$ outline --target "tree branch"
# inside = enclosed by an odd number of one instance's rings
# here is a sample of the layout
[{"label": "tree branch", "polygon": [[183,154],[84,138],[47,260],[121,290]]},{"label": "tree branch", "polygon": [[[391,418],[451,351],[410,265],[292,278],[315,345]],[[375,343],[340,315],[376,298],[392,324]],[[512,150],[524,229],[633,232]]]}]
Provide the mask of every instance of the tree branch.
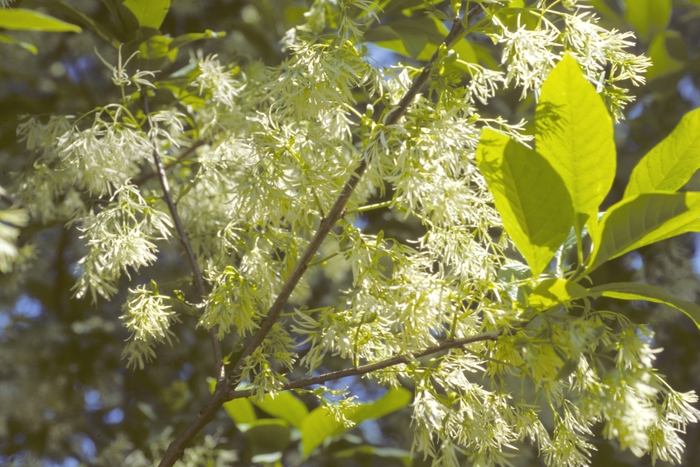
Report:
[{"label": "tree branch", "polygon": [[[163,198],[168,207],[181,243],[184,248],[193,273],[195,284],[200,297],[203,298],[207,296],[206,288],[203,277],[190,242],[174,203],[171,195],[169,185],[158,146],[157,141],[153,141],[153,157],[157,173],[163,193]],[[221,383],[225,378],[225,370],[220,343],[216,335],[217,331],[215,326],[209,330],[214,355],[216,372],[217,376],[217,385]],[[149,113],[148,101],[145,91],[142,95],[144,110],[147,117]],[[193,144],[190,148],[196,149]],[[146,124],[150,127],[150,122]]]},{"label": "tree branch", "polygon": [[[164,166],[164,170],[166,171],[177,164],[190,155],[197,149],[207,143],[205,140],[199,139],[192,143],[192,145],[182,150],[178,156],[173,161],[169,163]],[[140,186],[152,178],[158,175],[157,171],[142,175],[136,179],[132,180],[132,183],[137,186]]]},{"label": "tree branch", "polygon": [[[218,410],[229,398],[230,391],[238,385],[244,362],[263,342],[282,312],[285,305],[307,268],[310,262],[333,227],[344,214],[346,204],[367,168],[367,160],[363,159],[353,172],[330,211],[320,224],[319,228],[287,279],[257,332],[251,339],[226,379],[226,384],[218,385],[208,404],[200,410],[194,418],[168,447],[158,467],[171,467],[182,456],[185,447],[204,426],[213,420]],[[397,106],[389,113],[384,124],[388,126],[395,124],[405,115],[410,104],[428,80],[431,68],[439,56],[439,51],[436,51]],[[452,28],[443,43],[450,48],[465,31],[460,18],[454,20]],[[471,23],[481,12],[481,7],[477,5],[468,12],[467,22]],[[404,356],[394,358],[408,358]]]},{"label": "tree branch", "polygon": [[[419,352],[416,352],[409,355],[399,355],[382,361],[328,373],[305,379],[288,383],[282,386],[281,391],[302,388],[317,384],[322,384],[326,382],[339,379],[350,376],[362,375],[393,366],[401,364],[408,363],[412,360],[420,358],[450,349],[459,348],[472,343],[486,341],[495,341],[506,332],[502,329],[487,332],[465,338],[454,340],[448,340]],[[252,390],[246,391],[230,391],[228,394],[228,400],[246,397],[250,397],[256,393]]]}]

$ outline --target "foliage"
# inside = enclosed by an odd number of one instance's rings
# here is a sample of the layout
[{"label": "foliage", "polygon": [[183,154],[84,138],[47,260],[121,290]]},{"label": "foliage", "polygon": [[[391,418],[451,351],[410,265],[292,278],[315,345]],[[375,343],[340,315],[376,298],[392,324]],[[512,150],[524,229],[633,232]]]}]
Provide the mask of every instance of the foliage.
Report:
[{"label": "foliage", "polygon": [[[215,361],[209,402],[188,420],[150,440],[150,454],[119,437],[97,459],[106,466],[132,455],[131,465],[172,465],[222,406],[248,441],[247,457],[253,462],[280,463],[298,431],[297,463],[322,455],[322,445],[345,436],[350,427],[412,405],[413,452],[359,446],[336,451],[337,458],[365,454],[408,460],[415,453],[438,465],[507,465],[524,440],[534,444],[546,465],[590,466],[594,428],[637,456],[679,463],[685,446],[679,435],[700,418],[695,392],[675,391],[654,367],[653,330],[635,317],[604,306],[601,297],[662,303],[680,309],[700,327],[700,307],[648,284],[613,281],[588,285],[592,273],[623,254],[699,228],[700,193],[679,191],[700,167],[697,144],[697,110],[687,115],[675,131],[640,160],[620,201],[599,212],[614,182],[616,153],[612,127],[632,98],[623,84],[641,85],[651,61],[630,51],[634,34],[600,26],[597,15],[582,1],[427,2],[407,0],[316,0],[282,36],[283,62],[269,66],[252,59],[229,64],[215,56],[194,52],[186,64],[178,51],[191,40],[223,38],[209,29],[172,37],[158,30],[167,18],[170,1],[105,1],[111,20],[103,24],[64,2],[60,8],[116,48],[114,59],[99,57],[109,71],[117,96],[78,116],[27,117],[16,130],[31,159],[6,195],[15,207],[2,212],[0,268],[24,280],[23,255],[9,241],[29,220],[36,225],[64,224],[78,231],[83,242],[72,289],[76,299],[89,296],[95,305],[118,300],[129,337],[122,354],[129,369],[156,369],[164,341],[178,348],[176,329],[194,325],[209,331]],[[663,33],[671,9],[649,2],[628,3],[626,18],[646,41]],[[489,104],[510,89],[526,101],[536,96],[534,124],[488,115]],[[402,238],[365,231],[362,216],[374,213],[401,215],[418,227],[418,234]],[[350,388],[340,391],[328,383],[344,376],[365,376],[390,389],[376,402],[360,404]],[[371,42],[424,64],[377,65],[369,55]],[[173,250],[184,254],[189,272],[164,280],[155,272]],[[209,435],[203,446],[185,450],[185,462],[203,466],[222,437]],[[189,391],[174,384],[167,394],[175,413],[184,406]],[[309,307],[322,281],[334,285],[329,299]],[[148,405],[138,406],[147,417],[156,419]],[[615,18],[615,12],[600,4],[604,16]]]}]

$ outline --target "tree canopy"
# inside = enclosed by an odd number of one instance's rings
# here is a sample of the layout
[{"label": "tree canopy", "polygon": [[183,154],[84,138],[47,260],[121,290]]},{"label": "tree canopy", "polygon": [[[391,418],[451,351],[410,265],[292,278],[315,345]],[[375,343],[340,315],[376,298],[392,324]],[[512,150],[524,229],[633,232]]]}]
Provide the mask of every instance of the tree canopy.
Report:
[{"label": "tree canopy", "polygon": [[37,461],[67,465],[314,465],[555,466],[689,464],[698,452],[697,347],[700,287],[693,271],[694,236],[700,229],[700,191],[694,176],[700,166],[699,1],[577,0],[317,0],[313,1],[179,0],[4,1],[0,1],[0,86],[3,114],[0,141],[0,248],[1,294],[0,461],[13,465]]}]

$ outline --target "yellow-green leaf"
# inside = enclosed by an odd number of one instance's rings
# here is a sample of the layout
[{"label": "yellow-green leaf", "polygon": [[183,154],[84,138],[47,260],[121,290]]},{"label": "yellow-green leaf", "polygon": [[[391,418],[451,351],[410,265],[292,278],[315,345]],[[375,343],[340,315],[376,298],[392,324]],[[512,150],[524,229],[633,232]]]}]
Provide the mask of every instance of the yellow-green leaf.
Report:
[{"label": "yellow-green leaf", "polygon": [[625,18],[637,31],[643,39],[648,40],[667,26],[671,16],[672,5],[671,0],[625,0],[626,9],[625,14]]},{"label": "yellow-green leaf", "polygon": [[658,192],[641,194],[630,198],[626,198],[609,209],[601,220],[599,227],[593,234],[594,249],[589,259],[588,273],[606,261],[646,245],[691,231],[696,231],[699,225],[698,220],[700,213],[700,193],[691,192],[681,193]]},{"label": "yellow-green leaf", "polygon": [[657,191],[674,191],[682,187],[700,167],[700,108],[686,114],[671,134],[651,150],[641,159],[632,172],[624,196],[629,197],[642,193]]},{"label": "yellow-green leaf", "polygon": [[539,310],[543,310],[587,296],[587,291],[582,285],[559,278],[552,279],[548,279],[540,283],[528,296],[528,305],[534,309]]},{"label": "yellow-green leaf", "polygon": [[[309,413],[303,421],[301,429],[301,435],[303,455],[307,456],[327,438],[337,436],[348,429],[342,422],[338,422],[326,407],[319,407]],[[408,405],[411,399],[411,393],[403,388],[399,387],[390,389],[383,397],[372,403],[361,404],[346,411],[345,417],[356,424],[368,419],[378,418],[393,412]]]},{"label": "yellow-green leaf", "polygon": [[170,0],[125,0],[123,5],[133,13],[141,27],[149,27],[155,29],[159,29],[170,8]]},{"label": "yellow-green leaf", "polygon": [[15,30],[27,30],[51,32],[80,32],[83,30],[78,26],[35,11],[22,9],[0,9],[0,28]]},{"label": "yellow-green leaf", "polygon": [[682,69],[684,65],[682,62],[675,59],[669,54],[669,49],[668,45],[670,40],[682,40],[680,34],[674,31],[663,31],[655,36],[649,47],[648,55],[652,62],[652,66],[647,71],[647,79],[651,80],[659,76],[675,72]]},{"label": "yellow-green leaf", "polygon": [[302,422],[308,413],[308,410],[304,403],[290,392],[286,391],[277,393],[274,397],[267,395],[262,399],[255,402],[255,405],[264,411],[273,416],[283,419],[291,425],[301,430]]},{"label": "yellow-green leaf", "polygon": [[590,288],[588,292],[590,296],[601,296],[625,300],[642,300],[664,304],[675,308],[681,311],[691,318],[698,327],[700,327],[700,307],[694,303],[674,298],[661,289],[657,287],[645,284],[629,283],[612,283]]},{"label": "yellow-green leaf", "polygon": [[602,99],[584,76],[580,67],[573,57],[567,54],[550,73],[542,88],[541,96],[536,109],[536,150],[552,165],[564,182],[570,195],[575,214],[574,221],[577,237],[579,237],[586,222],[596,223],[599,207],[613,184],[616,168],[616,151],[613,136],[613,122]]},{"label": "yellow-green leaf", "polygon": [[562,179],[547,160],[539,154],[501,134],[486,128],[482,134],[476,154],[477,164],[485,178],[493,196],[496,207],[502,217],[505,229],[527,261],[535,276],[544,271],[557,249],[567,237],[573,222],[573,209],[570,197]]}]

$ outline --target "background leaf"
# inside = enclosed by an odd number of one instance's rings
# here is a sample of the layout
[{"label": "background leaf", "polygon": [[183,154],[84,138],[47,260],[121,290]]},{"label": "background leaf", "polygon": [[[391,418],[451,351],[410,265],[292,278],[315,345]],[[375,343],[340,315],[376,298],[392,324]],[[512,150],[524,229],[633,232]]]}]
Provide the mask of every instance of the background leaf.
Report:
[{"label": "background leaf", "polygon": [[584,76],[580,67],[573,57],[567,54],[550,73],[543,86],[541,96],[536,109],[536,150],[552,165],[564,182],[570,195],[575,214],[574,221],[577,237],[581,234],[583,227],[587,221],[596,222],[599,207],[612,186],[616,170],[616,153],[612,119],[602,99]]},{"label": "background leaf", "polygon": [[670,135],[658,144],[642,158],[632,171],[624,196],[629,197],[642,193],[657,191],[674,191],[682,187],[700,167],[700,108],[684,115],[679,123]]},{"label": "background leaf", "polygon": [[626,11],[625,14],[625,19],[634,26],[641,38],[648,40],[667,26],[670,20],[672,7],[671,0],[625,0]]},{"label": "background leaf", "polygon": [[535,276],[544,271],[557,249],[567,237],[573,222],[573,209],[570,197],[562,179],[547,160],[537,153],[501,134],[486,128],[482,134],[476,154],[477,163],[494,198],[494,202],[503,220],[505,229],[527,261]]}]

